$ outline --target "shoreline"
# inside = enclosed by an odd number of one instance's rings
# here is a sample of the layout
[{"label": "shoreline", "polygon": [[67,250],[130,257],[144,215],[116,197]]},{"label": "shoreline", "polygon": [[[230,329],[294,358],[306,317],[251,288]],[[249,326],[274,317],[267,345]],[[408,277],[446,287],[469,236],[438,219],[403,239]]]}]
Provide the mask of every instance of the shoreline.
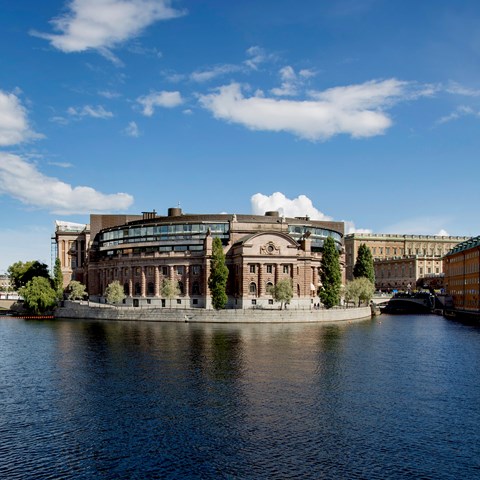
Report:
[{"label": "shoreline", "polygon": [[272,309],[237,309],[225,310],[191,309],[146,308],[132,307],[98,306],[86,305],[75,302],[66,301],[64,306],[57,308],[54,313],[54,317],[60,319],[113,320],[162,322],[203,323],[303,323],[342,322],[369,319],[372,315],[370,306],[353,308],[341,308],[318,310],[298,310],[288,309],[284,310]]}]

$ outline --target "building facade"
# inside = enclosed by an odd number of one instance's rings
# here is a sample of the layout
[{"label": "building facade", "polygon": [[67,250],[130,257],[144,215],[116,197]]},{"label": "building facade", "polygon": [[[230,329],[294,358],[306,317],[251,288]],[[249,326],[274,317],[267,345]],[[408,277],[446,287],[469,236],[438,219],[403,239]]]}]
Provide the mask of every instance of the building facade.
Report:
[{"label": "building facade", "polygon": [[458,313],[480,315],[480,235],[461,243],[447,253],[444,259],[445,281],[445,287],[447,295],[451,296],[454,311]]},{"label": "building facade", "polygon": [[[149,305],[184,308],[212,308],[208,286],[213,238],[218,237],[222,241],[229,273],[227,288],[228,300],[227,308],[272,308],[273,302],[269,289],[284,277],[292,280],[294,296],[290,308],[309,308],[319,301],[317,293],[320,282],[319,271],[324,240],[328,237],[333,237],[341,256],[341,268],[344,273],[343,237],[344,231],[344,222],[331,222],[313,221],[308,218],[283,218],[276,212],[268,212],[264,215],[209,214],[205,215],[183,214],[179,208],[170,208],[167,216],[159,216],[154,212],[144,212],[143,217],[91,231],[91,244],[88,254],[87,289],[91,299],[101,299],[108,284],[117,279],[121,283],[127,296],[125,303],[136,306]],[[164,280],[176,281],[180,292],[174,299],[167,299],[161,294]]]},{"label": "building facade", "polygon": [[346,266],[346,280],[353,280],[353,270],[356,260],[359,246],[364,243],[370,248],[373,257],[376,281],[376,288],[380,290],[402,290],[415,289],[420,279],[442,279],[444,274],[442,257],[450,250],[461,242],[466,241],[470,237],[448,236],[411,235],[379,234],[363,234],[354,233],[345,236]]}]

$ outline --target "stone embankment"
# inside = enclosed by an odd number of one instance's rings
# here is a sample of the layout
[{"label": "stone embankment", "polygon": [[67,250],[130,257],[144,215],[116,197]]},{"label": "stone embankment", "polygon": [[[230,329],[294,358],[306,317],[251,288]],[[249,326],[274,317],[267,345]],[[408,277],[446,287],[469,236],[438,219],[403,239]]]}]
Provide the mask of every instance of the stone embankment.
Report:
[{"label": "stone embankment", "polygon": [[367,319],[371,317],[371,310],[370,306],[355,308],[341,308],[314,310],[269,310],[265,309],[231,310],[182,309],[119,307],[103,305],[90,305],[74,302],[65,302],[64,306],[56,309],[55,318],[70,319],[139,321],[166,322],[189,322],[218,323],[303,323],[326,322],[338,322]]}]

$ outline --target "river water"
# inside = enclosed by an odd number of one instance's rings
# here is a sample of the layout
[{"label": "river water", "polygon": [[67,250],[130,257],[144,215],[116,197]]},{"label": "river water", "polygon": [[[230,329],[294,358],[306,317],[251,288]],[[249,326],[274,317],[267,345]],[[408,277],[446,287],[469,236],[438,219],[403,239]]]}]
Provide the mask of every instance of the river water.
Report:
[{"label": "river water", "polygon": [[461,324],[438,316],[381,316],[372,320],[335,325],[302,324],[290,325],[223,325],[116,322],[0,320],[0,478],[5,479],[346,479],[480,479],[480,327]]}]

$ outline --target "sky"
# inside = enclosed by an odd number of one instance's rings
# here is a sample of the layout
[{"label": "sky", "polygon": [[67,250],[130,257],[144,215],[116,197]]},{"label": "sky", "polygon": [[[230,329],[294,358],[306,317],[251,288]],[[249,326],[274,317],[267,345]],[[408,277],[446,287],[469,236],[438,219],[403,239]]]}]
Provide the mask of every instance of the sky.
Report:
[{"label": "sky", "polygon": [[344,221],[347,232],[474,236],[479,234],[480,70],[480,2],[476,0],[241,0],[0,0],[0,274],[16,261],[39,260],[51,265],[51,240],[55,219],[88,224],[90,213],[138,213],[155,210],[160,214],[179,205],[185,213],[262,213],[278,209],[285,215]]}]

